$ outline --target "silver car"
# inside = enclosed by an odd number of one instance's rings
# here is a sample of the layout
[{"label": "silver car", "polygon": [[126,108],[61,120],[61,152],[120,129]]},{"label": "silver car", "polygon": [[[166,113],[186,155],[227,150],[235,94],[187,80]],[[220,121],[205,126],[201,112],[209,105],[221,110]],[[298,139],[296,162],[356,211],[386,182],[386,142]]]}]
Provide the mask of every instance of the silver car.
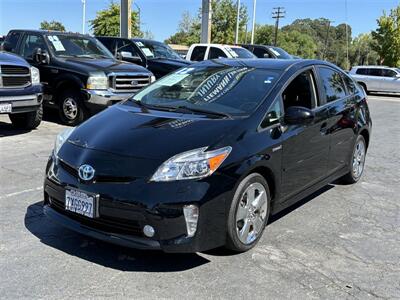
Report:
[{"label": "silver car", "polygon": [[364,88],[366,92],[381,92],[400,93],[400,69],[383,66],[355,66],[350,70],[349,74]]}]

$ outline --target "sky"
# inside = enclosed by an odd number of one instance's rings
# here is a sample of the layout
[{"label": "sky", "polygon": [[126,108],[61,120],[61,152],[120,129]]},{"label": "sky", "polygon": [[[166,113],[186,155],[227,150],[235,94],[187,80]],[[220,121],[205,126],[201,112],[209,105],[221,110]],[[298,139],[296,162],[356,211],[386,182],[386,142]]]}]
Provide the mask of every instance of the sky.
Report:
[{"label": "sky", "polygon": [[[38,29],[42,20],[50,21],[55,20],[62,22],[68,31],[81,32],[82,24],[82,0],[0,0],[0,35],[6,35],[10,29]],[[299,18],[318,18],[323,17],[334,21],[333,25],[337,25],[346,21],[346,0],[257,0],[256,24],[274,24],[271,14],[273,7],[282,6],[286,9],[286,17],[279,23],[284,26]],[[150,31],[156,40],[162,41],[175,33],[183,12],[188,11],[193,15],[197,14],[201,5],[201,0],[132,0],[136,5],[132,6],[135,11],[139,6],[141,13],[141,29]],[[384,10],[388,11],[400,4],[400,0],[347,0],[347,20],[353,31],[353,36],[376,29],[376,19],[382,14]],[[95,18],[97,11],[106,8],[111,0],[86,0],[86,21]],[[252,7],[253,0],[241,0],[241,5],[247,6],[250,19],[249,24],[249,31],[251,27]],[[90,32],[89,22],[86,22],[86,32]],[[120,0],[114,0],[117,4]]]}]

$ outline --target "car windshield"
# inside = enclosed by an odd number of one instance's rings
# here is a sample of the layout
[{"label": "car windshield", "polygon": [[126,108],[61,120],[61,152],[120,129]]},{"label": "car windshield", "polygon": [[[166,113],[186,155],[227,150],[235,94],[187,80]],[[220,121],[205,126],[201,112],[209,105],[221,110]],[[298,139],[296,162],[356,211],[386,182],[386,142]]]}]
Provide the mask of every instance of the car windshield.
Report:
[{"label": "car windshield", "polygon": [[275,84],[280,76],[281,72],[277,70],[257,69],[245,66],[236,67],[216,64],[205,66],[189,67],[181,69],[157,81],[136,94],[132,99],[140,105],[163,109],[180,110],[191,110],[199,112],[207,112],[232,116],[246,116],[250,114],[255,110]]},{"label": "car windshield", "polygon": [[154,41],[134,40],[135,44],[139,47],[146,56],[146,57],[150,59],[155,58],[179,59],[180,60],[182,59],[174,50],[167,45],[159,42]]},{"label": "car windshield", "polygon": [[284,59],[292,59],[293,57],[285,51],[282,49],[278,47],[269,47],[269,50],[273,52],[277,57],[277,58]]},{"label": "car windshield", "polygon": [[233,51],[233,55],[231,56],[238,58],[244,58],[246,59],[251,58],[255,58],[257,57],[248,50],[243,48],[235,47],[226,47],[228,51],[232,53]]},{"label": "car windshield", "polygon": [[63,57],[72,57],[95,58],[113,58],[112,54],[96,39],[94,38],[76,35],[54,34],[48,34],[47,37],[48,42],[52,50],[56,56]]}]

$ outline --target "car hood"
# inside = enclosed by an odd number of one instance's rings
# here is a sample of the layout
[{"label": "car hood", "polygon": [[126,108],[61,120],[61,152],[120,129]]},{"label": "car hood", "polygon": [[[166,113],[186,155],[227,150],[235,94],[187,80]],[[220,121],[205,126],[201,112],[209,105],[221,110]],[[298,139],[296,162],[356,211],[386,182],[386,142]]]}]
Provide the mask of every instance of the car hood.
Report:
[{"label": "car hood", "polygon": [[232,135],[234,127],[240,120],[224,119],[211,119],[204,116],[149,110],[126,104],[115,105],[96,115],[75,129],[67,141],[71,144],[84,148],[137,158],[144,158],[160,160],[165,160],[179,153],[202,147],[212,147],[227,146]]},{"label": "car hood", "polygon": [[76,70],[80,70],[86,73],[99,71],[103,71],[107,74],[113,72],[131,72],[149,74],[150,72],[146,69],[140,66],[134,64],[128,63],[113,59],[99,59],[77,58],[65,58],[60,60],[65,66]]},{"label": "car hood", "polygon": [[156,59],[151,59],[150,58],[149,63],[156,64],[173,66],[177,68],[183,67],[187,66],[191,64],[189,61],[183,60],[163,58],[158,58]]},{"label": "car hood", "polygon": [[21,57],[14,54],[9,53],[1,51],[0,52],[0,64],[15,65],[30,67],[26,60]]}]

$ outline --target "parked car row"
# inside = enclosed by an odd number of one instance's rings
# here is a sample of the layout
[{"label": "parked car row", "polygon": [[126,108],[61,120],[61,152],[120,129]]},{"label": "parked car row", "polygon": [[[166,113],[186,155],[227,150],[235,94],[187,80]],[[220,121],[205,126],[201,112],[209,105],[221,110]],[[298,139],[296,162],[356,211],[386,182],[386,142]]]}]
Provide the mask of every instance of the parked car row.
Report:
[{"label": "parked car row", "polygon": [[[31,85],[14,75],[14,91],[0,83],[2,97],[8,96],[7,100],[1,100],[0,113],[9,113],[13,123],[19,127],[34,128],[40,121],[44,106],[57,109],[62,123],[74,126],[80,123],[91,115],[107,107],[130,97],[149,84],[170,73],[198,61],[223,58],[240,59],[270,58],[275,59],[294,59],[291,55],[279,47],[247,44],[237,45],[209,44],[194,44],[189,47],[184,59],[170,47],[163,43],[151,40],[138,38],[130,39],[114,37],[95,37],[73,33],[37,30],[11,30],[5,38],[2,47],[5,51],[16,54],[26,60],[25,65],[29,64],[38,69],[42,85],[39,98],[41,103],[37,110],[38,114],[34,119],[26,117],[18,108],[23,103],[11,101],[19,89],[25,89]],[[350,73],[366,91],[399,92],[399,69],[379,67],[354,67]],[[5,69],[12,66],[9,56],[0,61]],[[30,81],[38,89],[40,84]],[[26,124],[20,120],[30,119]]]}]

